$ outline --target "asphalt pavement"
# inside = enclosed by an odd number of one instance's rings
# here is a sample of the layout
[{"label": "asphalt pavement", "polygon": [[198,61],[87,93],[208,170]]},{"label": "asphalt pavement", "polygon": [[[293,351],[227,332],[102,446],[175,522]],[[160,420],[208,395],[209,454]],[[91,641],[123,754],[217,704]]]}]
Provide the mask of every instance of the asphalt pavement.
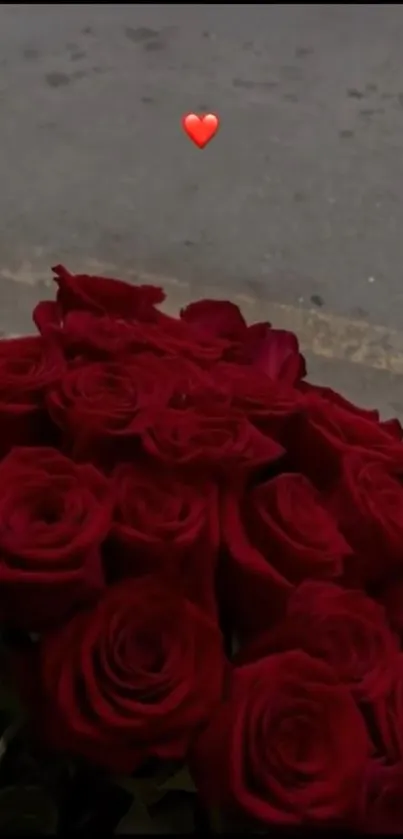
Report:
[{"label": "asphalt pavement", "polygon": [[[156,276],[168,288],[171,309],[191,298],[212,295],[237,300],[250,317],[270,317],[284,327],[298,329],[315,380],[330,383],[364,404],[379,405],[385,414],[403,414],[403,5],[241,4],[0,4],[0,329],[3,335],[31,330],[30,313],[34,302],[50,295],[50,265],[61,261],[74,270],[133,278]],[[188,111],[216,113],[220,119],[220,132],[204,150],[197,149],[182,132],[181,117]]]}]

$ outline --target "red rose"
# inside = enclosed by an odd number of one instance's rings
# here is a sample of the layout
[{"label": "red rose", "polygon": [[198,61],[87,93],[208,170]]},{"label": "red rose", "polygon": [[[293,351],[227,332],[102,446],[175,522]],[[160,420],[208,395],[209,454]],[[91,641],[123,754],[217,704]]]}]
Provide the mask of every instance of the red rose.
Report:
[{"label": "red rose", "polygon": [[259,636],[254,643],[242,650],[238,660],[245,662],[253,661],[280,650],[302,649],[310,655],[322,659],[331,666],[340,682],[350,689],[357,700],[372,700],[387,693],[392,685],[399,652],[399,644],[386,622],[384,610],[362,592],[345,590],[331,583],[309,581],[301,584],[290,596],[285,619],[276,626],[273,631]]},{"label": "red rose", "polygon": [[160,355],[165,355],[173,357],[182,356],[204,367],[209,368],[223,358],[231,345],[228,340],[211,337],[195,330],[184,321],[160,313],[158,323],[149,325],[143,328],[144,337],[148,344],[150,350]]},{"label": "red rose", "polygon": [[38,631],[62,620],[79,606],[98,595],[104,583],[100,552],[100,547],[109,530],[111,517],[111,499],[105,479],[91,466],[78,466],[52,448],[16,448],[0,463],[0,612],[3,622],[25,629]]},{"label": "red rose", "polygon": [[265,466],[282,456],[284,452],[279,443],[261,434],[240,412],[228,410],[225,405],[216,404],[187,410],[168,408],[156,415],[142,433],[142,443],[145,451],[165,467],[210,470],[229,473],[234,475]]},{"label": "red rose", "polygon": [[284,473],[267,482],[237,493],[231,490],[226,493],[223,502],[223,539],[228,551],[222,566],[222,596],[239,630],[247,633],[268,629],[276,618],[283,612],[286,600],[294,587],[307,578],[326,579],[341,576],[345,559],[352,552],[328,512],[323,508],[319,495],[306,478],[301,475]]},{"label": "red rose", "polygon": [[87,361],[106,360],[115,360],[120,357],[134,356],[140,353],[152,353],[160,357],[167,356],[171,359],[181,357],[188,359],[203,367],[208,367],[220,360],[229,345],[226,341],[213,340],[203,335],[194,335],[192,330],[186,323],[158,312],[155,315],[155,322],[121,318],[86,310],[73,310],[64,315],[56,302],[44,301],[37,305],[34,311],[34,321],[41,334],[60,348],[68,359],[83,359]]},{"label": "red rose", "polygon": [[191,303],[180,312],[181,319],[192,326],[194,330],[214,338],[226,339],[232,342],[225,355],[228,360],[250,364],[268,375],[271,379],[292,385],[306,375],[305,361],[299,352],[297,337],[289,331],[272,329],[270,323],[258,323],[248,326],[238,307],[229,301],[224,301],[204,299]]},{"label": "red rose", "polygon": [[[43,301],[36,306],[33,316],[36,325],[40,333],[61,350],[67,359],[91,361],[112,360],[138,352],[139,348],[138,331],[142,329],[142,325],[133,322],[104,315],[99,315],[89,311],[80,310],[67,313],[63,318],[59,306],[54,301]],[[145,341],[140,349],[144,349]]]},{"label": "red rose", "polygon": [[403,464],[403,448],[394,423],[378,423],[372,418],[364,417],[361,411],[347,409],[347,403],[340,399],[336,400],[325,399],[308,393],[305,398],[304,410],[300,412],[294,426],[293,433],[289,438],[289,453],[296,469],[307,475],[315,483],[322,488],[332,487],[339,475],[340,463],[343,455],[355,452],[390,462],[398,460]]},{"label": "red rose", "polygon": [[397,763],[403,761],[403,654],[400,654],[394,667],[392,684],[387,694],[377,697],[371,704],[369,711],[373,732],[373,738],[377,748],[378,756],[390,763]]},{"label": "red rose", "polygon": [[235,342],[242,342],[245,338],[248,332],[248,326],[238,306],[230,301],[215,300],[209,299],[203,299],[189,304],[180,311],[180,318],[195,329],[213,338],[221,338]]},{"label": "red rose", "polygon": [[380,414],[378,410],[370,409],[366,409],[356,405],[348,400],[340,394],[328,387],[314,385],[305,381],[300,381],[297,386],[300,391],[305,394],[319,397],[358,417],[375,423],[397,440],[402,440],[403,436],[403,429],[398,419],[392,419],[384,421],[380,421]]},{"label": "red rose", "polygon": [[143,354],[136,359],[88,364],[81,364],[68,370],[58,384],[48,392],[47,399],[48,410],[53,420],[62,430],[67,448],[74,458],[91,460],[105,467],[119,459],[130,459],[136,451],[136,443],[139,434],[147,420],[148,412],[165,405],[170,391],[167,380],[162,381],[155,356]]},{"label": "red rose", "polygon": [[113,476],[115,504],[114,522],[110,542],[108,571],[113,579],[139,576],[151,571],[161,571],[169,577],[173,577],[177,586],[182,588],[188,598],[212,614],[216,614],[216,605],[214,583],[215,568],[219,544],[218,508],[217,491],[212,484],[196,485],[179,480],[170,474],[166,475],[153,467],[124,464],[116,469]]},{"label": "red rose", "polygon": [[392,765],[385,765],[381,762],[373,760],[369,762],[364,778],[362,793],[360,798],[357,825],[360,832],[366,834],[391,835],[402,835],[403,831],[403,762]]},{"label": "red rose", "polygon": [[333,671],[328,665],[298,650],[267,657],[253,664],[235,670],[228,699],[216,711],[207,727],[196,740],[190,766],[197,786],[208,807],[221,809],[230,815],[243,815],[266,826],[283,825],[307,826],[337,824],[347,816],[357,795],[371,748],[364,722],[347,688],[336,681]]},{"label": "red rose", "polygon": [[330,499],[329,506],[339,523],[340,528],[355,551],[355,557],[346,567],[347,580],[364,587],[385,581],[392,575],[403,570],[403,557],[402,553],[403,539],[403,468],[402,459],[394,464],[363,456],[351,454],[345,457],[341,462],[340,477]]},{"label": "red rose", "polygon": [[163,585],[156,577],[145,577],[135,580],[128,580],[108,590],[93,610],[78,615],[54,634],[45,636],[40,647],[40,676],[41,690],[39,710],[42,722],[37,721],[50,746],[77,755],[115,772],[130,773],[150,757],[165,759],[182,759],[197,728],[206,721],[221,695],[223,679],[223,658],[219,628],[197,608]]},{"label": "red rose", "polygon": [[154,286],[144,285],[136,286],[123,281],[109,278],[81,274],[73,275],[63,265],[58,265],[53,268],[54,280],[58,287],[57,302],[63,315],[73,310],[84,310],[119,318],[144,320],[153,319],[156,314],[155,306],[164,301],[165,295],[162,289]]},{"label": "red rose", "polygon": [[299,344],[296,336],[291,332],[285,330],[269,329],[264,338],[248,355],[248,359],[256,368],[261,370],[273,380],[289,386],[294,385],[307,374],[305,360],[299,351]]},{"label": "red rose", "polygon": [[384,608],[390,625],[398,635],[403,642],[403,577],[399,576],[396,578],[392,577],[382,589],[377,598]]},{"label": "red rose", "polygon": [[47,388],[56,383],[62,372],[62,368],[60,356],[50,351],[45,341],[38,336],[0,340],[0,458],[14,446],[44,444],[51,442],[54,430],[47,415],[45,404],[45,395]]},{"label": "red rose", "polygon": [[216,407],[220,410],[230,409],[230,399],[215,386],[214,380],[209,370],[201,367],[185,357],[179,357],[174,360],[168,357],[159,358],[162,378],[170,382],[171,393],[167,406],[179,410],[185,410],[189,408],[214,411]]},{"label": "red rose", "polygon": [[232,407],[245,413],[247,417],[262,433],[273,437],[286,445],[292,418],[301,408],[303,397],[295,390],[290,387],[279,382],[272,381],[265,373],[253,367],[237,364],[219,363],[211,370],[211,377],[216,388],[226,394]]}]

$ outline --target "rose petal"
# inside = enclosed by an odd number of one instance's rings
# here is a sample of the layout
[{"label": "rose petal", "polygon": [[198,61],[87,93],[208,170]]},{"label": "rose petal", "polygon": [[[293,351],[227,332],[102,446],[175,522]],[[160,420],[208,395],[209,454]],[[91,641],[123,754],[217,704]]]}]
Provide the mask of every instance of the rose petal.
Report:
[{"label": "rose petal", "polygon": [[58,286],[57,301],[64,314],[71,310],[80,309],[102,313],[117,317],[128,318],[148,319],[152,316],[154,307],[165,299],[165,295],[161,288],[145,285],[135,286],[120,280],[83,274],[72,275],[63,265],[57,265],[53,268],[54,280]]},{"label": "rose petal", "polygon": [[208,335],[219,338],[223,338],[237,341],[242,339],[246,332],[247,328],[246,322],[241,313],[239,307],[228,301],[204,299],[191,303],[180,311],[180,315],[181,319]]},{"label": "rose petal", "polygon": [[93,610],[76,616],[58,631],[45,637],[40,650],[40,688],[35,709],[36,723],[49,745],[68,754],[84,756],[91,762],[117,773],[130,773],[149,758],[183,759],[196,729],[205,722],[222,695],[224,665],[219,628],[201,612],[158,578],[150,576],[124,582],[109,589],[105,596]]}]

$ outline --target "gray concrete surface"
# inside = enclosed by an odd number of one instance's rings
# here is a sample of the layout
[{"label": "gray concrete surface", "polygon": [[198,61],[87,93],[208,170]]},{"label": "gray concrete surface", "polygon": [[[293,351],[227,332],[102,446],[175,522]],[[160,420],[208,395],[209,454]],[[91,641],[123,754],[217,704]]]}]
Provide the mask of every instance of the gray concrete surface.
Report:
[{"label": "gray concrete surface", "polygon": [[[49,294],[49,265],[62,260],[73,269],[133,277],[154,274],[167,279],[173,307],[186,298],[202,296],[208,288],[218,295],[234,297],[263,316],[282,303],[285,325],[300,324],[314,379],[329,380],[364,403],[379,403],[385,412],[403,414],[403,5],[154,4],[4,5],[0,5],[0,329],[5,333],[29,330],[32,303]],[[197,150],[181,132],[181,116],[188,111],[215,111],[221,119],[220,133],[204,151]],[[326,327],[324,338],[316,340],[315,312]]]}]

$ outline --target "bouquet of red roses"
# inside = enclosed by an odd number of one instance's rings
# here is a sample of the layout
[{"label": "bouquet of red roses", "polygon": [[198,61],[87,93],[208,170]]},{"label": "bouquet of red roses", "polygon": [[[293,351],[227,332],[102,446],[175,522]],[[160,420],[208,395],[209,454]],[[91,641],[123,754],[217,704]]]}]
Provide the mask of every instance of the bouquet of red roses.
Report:
[{"label": "bouquet of red roses", "polygon": [[48,748],[120,775],[137,773],[149,760],[186,762],[204,807],[248,827],[345,827],[358,831],[403,832],[403,434],[398,420],[381,421],[377,412],[359,409],[328,388],[309,385],[296,337],[267,323],[247,324],[235,304],[205,299],[189,305],[174,319],[157,308],[164,299],[162,289],[68,272],[59,265],[54,270],[58,298],[38,304],[33,316],[39,335],[0,342],[0,622],[6,637],[16,631],[32,641],[9,649],[12,668],[36,738]]}]

